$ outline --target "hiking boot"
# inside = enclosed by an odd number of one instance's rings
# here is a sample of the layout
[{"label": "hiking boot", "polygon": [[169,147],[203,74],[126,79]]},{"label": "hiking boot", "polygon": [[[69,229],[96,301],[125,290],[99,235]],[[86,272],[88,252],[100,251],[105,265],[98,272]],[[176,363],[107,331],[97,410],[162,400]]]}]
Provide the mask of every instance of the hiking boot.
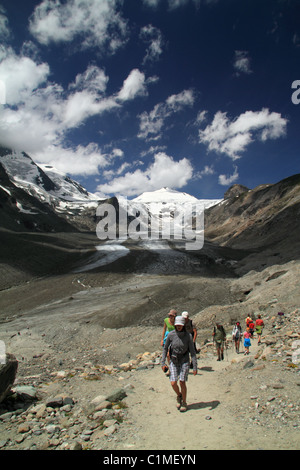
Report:
[{"label": "hiking boot", "polygon": [[180,408],[182,404],[182,397],[181,393],[178,397],[177,395],[177,409],[181,409]]},{"label": "hiking boot", "polygon": [[186,402],[182,402],[182,404],[180,408],[180,412],[186,412],[187,410],[187,404]]}]

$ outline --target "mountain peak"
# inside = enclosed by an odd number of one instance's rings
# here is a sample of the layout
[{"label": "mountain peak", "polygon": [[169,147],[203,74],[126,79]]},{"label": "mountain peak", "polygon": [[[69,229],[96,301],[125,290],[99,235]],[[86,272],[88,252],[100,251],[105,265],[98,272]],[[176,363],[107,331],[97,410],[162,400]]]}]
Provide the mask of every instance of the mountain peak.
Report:
[{"label": "mountain peak", "polygon": [[159,202],[159,203],[166,202],[194,202],[198,201],[198,199],[186,193],[175,190],[168,187],[163,187],[159,189],[154,191],[145,192],[132,200],[136,202],[148,203],[152,203]]}]

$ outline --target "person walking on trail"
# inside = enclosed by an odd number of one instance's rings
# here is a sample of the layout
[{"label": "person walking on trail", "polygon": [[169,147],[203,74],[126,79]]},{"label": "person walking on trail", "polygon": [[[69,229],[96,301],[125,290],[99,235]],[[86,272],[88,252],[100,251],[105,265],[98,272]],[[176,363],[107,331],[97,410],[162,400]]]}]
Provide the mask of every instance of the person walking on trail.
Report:
[{"label": "person walking on trail", "polygon": [[197,352],[196,343],[197,333],[197,329],[195,325],[191,319],[189,318],[189,314],[187,311],[183,311],[181,315],[185,318],[185,327],[186,331],[190,333],[192,336],[193,342],[195,349],[196,353]]},{"label": "person walking on trail", "polygon": [[226,340],[226,333],[224,328],[221,323],[222,322],[216,321],[216,326],[214,327],[213,336],[213,340],[215,343],[217,351],[217,357],[218,355],[217,361],[220,361],[224,359],[224,344]]},{"label": "person walking on trail", "polygon": [[253,321],[252,319],[248,326],[250,331],[250,337],[253,338],[254,328],[255,330],[255,325]]},{"label": "person walking on trail", "polygon": [[235,350],[238,355],[239,353],[240,346],[240,342],[242,335],[242,329],[240,323],[241,322],[236,322],[235,326],[233,328],[232,335],[232,339],[234,342],[235,346]]},{"label": "person walking on trail", "polygon": [[163,350],[161,362],[162,370],[165,371],[166,365],[165,363],[168,351],[170,351],[170,382],[173,389],[177,396],[177,408],[182,412],[187,411],[187,388],[186,383],[188,379],[189,369],[189,354],[191,354],[193,365],[193,375],[197,375],[197,358],[191,335],[185,330],[185,319],[181,316],[176,316],[174,324],[176,328],[168,334]]},{"label": "person walking on trail", "polygon": [[164,324],[161,341],[161,346],[164,346],[167,336],[169,333],[171,331],[175,329],[174,323],[177,312],[176,310],[172,309],[171,309],[168,315],[169,316],[164,319]]},{"label": "person walking on trail", "polygon": [[244,346],[245,350],[244,355],[249,355],[249,349],[251,345],[251,339],[250,341],[251,336],[250,329],[251,328],[247,327],[245,332],[244,333]]},{"label": "person walking on trail", "polygon": [[262,319],[261,320],[261,315],[259,314],[255,322],[255,328],[258,338],[258,344],[261,344],[261,337],[264,325],[264,323]]}]

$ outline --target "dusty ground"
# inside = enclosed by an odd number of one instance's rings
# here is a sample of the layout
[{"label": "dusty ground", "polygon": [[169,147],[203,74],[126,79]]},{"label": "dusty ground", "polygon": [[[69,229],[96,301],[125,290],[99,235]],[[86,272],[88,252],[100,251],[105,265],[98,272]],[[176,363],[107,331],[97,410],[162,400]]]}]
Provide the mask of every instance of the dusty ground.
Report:
[{"label": "dusty ground", "polygon": [[[101,381],[85,381],[77,377],[69,381],[54,381],[51,373],[92,364],[120,364],[135,358],[138,353],[159,350],[163,319],[169,308],[188,309],[199,326],[198,346],[211,339],[211,332],[216,314],[222,319],[229,334],[236,318],[243,321],[249,312],[260,312],[269,320],[266,333],[273,334],[271,317],[279,311],[289,312],[300,307],[299,280],[300,263],[292,262],[285,265],[273,266],[261,272],[250,272],[240,279],[202,278],[198,276],[161,276],[153,275],[95,274],[69,275],[37,279],[1,292],[0,302],[1,320],[0,333],[8,352],[14,353],[19,361],[18,382],[38,383],[45,394],[64,393],[70,395],[84,406],[96,396],[117,387],[126,385],[130,386],[126,402],[126,418],[113,438],[102,440],[99,448],[116,450],[245,449],[299,449],[299,388],[300,379],[298,369],[289,369],[286,364],[270,358],[266,361],[257,362],[250,368],[244,367],[249,359],[254,359],[257,349],[256,339],[253,343],[250,358],[236,354],[230,347],[226,352],[224,361],[218,363],[212,349],[207,351],[202,347],[199,359],[197,376],[190,375],[188,382],[188,411],[180,414],[175,407],[175,395],[159,365],[150,368],[103,376]],[[289,420],[277,419],[275,415],[281,406],[294,412]],[[270,398],[277,408],[270,413]],[[299,333],[298,318],[292,328]]]}]

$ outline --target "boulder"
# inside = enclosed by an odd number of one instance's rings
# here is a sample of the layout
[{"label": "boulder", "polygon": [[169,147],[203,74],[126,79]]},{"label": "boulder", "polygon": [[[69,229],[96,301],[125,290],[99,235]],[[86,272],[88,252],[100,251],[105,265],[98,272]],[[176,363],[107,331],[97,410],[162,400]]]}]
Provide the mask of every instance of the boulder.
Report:
[{"label": "boulder", "polygon": [[113,403],[115,402],[122,401],[127,395],[124,389],[122,388],[118,388],[113,391],[108,395],[106,396],[106,400]]},{"label": "boulder", "polygon": [[4,400],[14,383],[16,376],[18,366],[18,362],[14,355],[7,353],[6,355],[6,359],[4,364],[0,364],[0,404]]}]

